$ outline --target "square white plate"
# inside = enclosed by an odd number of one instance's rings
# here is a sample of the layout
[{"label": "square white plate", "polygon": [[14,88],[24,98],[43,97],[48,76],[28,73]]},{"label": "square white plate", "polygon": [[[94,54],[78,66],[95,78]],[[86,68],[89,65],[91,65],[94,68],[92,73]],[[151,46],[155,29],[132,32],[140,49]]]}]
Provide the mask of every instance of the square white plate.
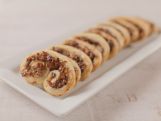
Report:
[{"label": "square white plate", "polygon": [[[148,39],[137,43],[123,50],[116,57],[105,63],[97,70],[93,73],[91,75],[88,79],[83,82],[79,83],[78,86],[67,95],[63,97],[55,97],[51,96],[45,92],[43,90],[36,87],[30,85],[22,78],[18,72],[18,67],[21,62],[21,61],[26,55],[35,50],[37,50],[48,47],[50,45],[57,43],[59,43],[67,37],[83,30],[84,29],[79,29],[78,31],[74,31],[64,36],[50,41],[46,41],[46,42],[30,49],[20,54],[18,54],[0,63],[0,78],[12,87],[14,88],[41,106],[57,116],[61,116],[67,114],[87,100],[99,92],[113,81],[122,74],[134,66],[146,57],[151,54],[157,50],[161,47],[161,37],[156,38],[156,36],[155,35]],[[88,28],[89,24],[81,28]]]}]

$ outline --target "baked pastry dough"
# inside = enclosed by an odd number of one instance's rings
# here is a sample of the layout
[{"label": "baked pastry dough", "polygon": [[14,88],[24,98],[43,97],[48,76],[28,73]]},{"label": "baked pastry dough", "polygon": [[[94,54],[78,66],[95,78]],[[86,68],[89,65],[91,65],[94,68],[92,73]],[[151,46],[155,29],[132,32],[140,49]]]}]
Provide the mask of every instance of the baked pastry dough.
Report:
[{"label": "baked pastry dough", "polygon": [[77,83],[76,78],[76,74],[73,66],[72,65],[71,60],[70,62],[68,57],[67,59],[67,57],[60,54],[56,52],[48,50],[48,53],[49,51],[54,59],[55,57],[55,60],[59,60],[59,61],[54,63],[55,68],[53,67],[52,71],[48,74],[47,78],[44,80],[43,85],[45,91],[52,95],[57,96],[61,96],[66,94],[67,92],[75,87]]},{"label": "baked pastry dough", "polygon": [[[90,74],[93,68],[92,62],[88,56],[83,52],[82,51],[71,46],[65,45],[55,45],[51,47],[50,48],[50,49],[57,52],[70,58],[77,63],[81,71],[81,79],[79,80],[85,80]],[[79,81],[78,79],[77,81]]]},{"label": "baked pastry dough", "polygon": [[67,40],[63,43],[66,45],[68,45],[78,49],[82,51],[86,54],[88,55],[91,60],[93,65],[93,69],[92,71],[96,70],[96,68],[97,68],[101,65],[102,61],[102,56],[100,52],[98,50],[88,43],[81,41],[80,42],[77,38],[73,38],[69,40]]},{"label": "baked pastry dough", "polygon": [[110,26],[112,27],[118,31],[124,38],[125,41],[124,46],[126,46],[130,44],[131,38],[129,31],[124,27],[119,24],[112,21],[108,21],[102,24]]},{"label": "baked pastry dough", "polygon": [[89,29],[88,32],[97,34],[104,38],[109,45],[110,49],[110,52],[109,59],[115,56],[116,54],[117,56],[117,52],[118,53],[120,48],[119,44],[116,39],[111,36],[108,32],[101,28],[92,28],[94,29]]},{"label": "baked pastry dough", "polygon": [[149,36],[150,35],[152,30],[151,29],[150,24],[149,24],[146,22],[136,17],[118,17],[121,18],[129,22],[130,23],[131,23],[135,26],[136,26],[139,32],[139,36],[138,40],[141,40]]},{"label": "baked pastry dough", "polygon": [[134,41],[138,40],[139,36],[139,32],[137,27],[131,23],[122,18],[114,18],[110,20],[118,24],[127,29],[131,37],[131,42],[136,42]]},{"label": "baked pastry dough", "polygon": [[103,62],[104,60],[105,62],[108,58],[110,53],[110,49],[109,45],[104,38],[99,35],[98,35],[94,33],[93,33],[85,32],[87,33],[83,33],[75,36],[77,37],[74,37],[81,41],[87,42],[88,43],[97,49],[102,55]]},{"label": "baked pastry dough", "polygon": [[104,30],[108,33],[114,38],[115,38],[120,46],[120,50],[121,49],[123,48],[125,44],[125,40],[123,36],[122,36],[120,32],[119,32],[114,28],[105,24],[101,24],[96,27],[99,28],[100,28]]},{"label": "baked pastry dough", "polygon": [[63,95],[69,90],[73,88],[76,84],[76,76],[74,68],[72,64],[67,57],[60,54],[56,52],[54,52],[50,50],[45,50],[43,51],[35,52],[28,56],[27,56],[23,62],[20,67],[20,71],[22,75],[29,83],[42,86],[43,83],[43,85],[45,90],[51,94],[56,96]]},{"label": "baked pastry dough", "polygon": [[140,17],[136,17],[134,18],[138,19],[143,22],[147,24],[148,24],[148,25],[150,29],[149,36],[154,33],[160,33],[161,32],[159,27],[158,27],[154,24],[151,22]]},{"label": "baked pastry dough", "polygon": [[81,70],[79,66],[78,67],[78,63],[77,63],[73,60],[70,58],[67,59],[71,62],[71,63],[74,68],[76,77],[76,81],[79,82],[81,78]]}]

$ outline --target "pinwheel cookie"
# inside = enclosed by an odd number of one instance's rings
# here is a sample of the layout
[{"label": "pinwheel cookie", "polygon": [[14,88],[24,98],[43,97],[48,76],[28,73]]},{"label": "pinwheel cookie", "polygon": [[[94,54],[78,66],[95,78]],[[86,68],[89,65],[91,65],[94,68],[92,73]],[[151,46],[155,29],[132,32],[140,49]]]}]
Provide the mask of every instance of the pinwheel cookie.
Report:
[{"label": "pinwheel cookie", "polygon": [[126,41],[119,31],[118,31],[114,28],[110,26],[109,26],[106,24],[100,24],[95,27],[98,28],[102,29],[108,33],[115,39],[116,39],[120,47],[120,50],[123,48],[126,42],[124,41]]},{"label": "pinwheel cookie", "polygon": [[149,36],[154,33],[160,33],[160,31],[161,33],[160,28],[150,21],[147,20],[140,17],[135,17],[135,19],[138,19],[143,22],[147,24],[148,24],[150,31]]},{"label": "pinwheel cookie", "polygon": [[122,18],[114,18],[110,20],[110,21],[114,22],[127,29],[130,34],[131,40],[131,42],[136,42],[134,41],[138,40],[139,36],[139,32],[137,27],[133,24],[129,22]]},{"label": "pinwheel cookie", "polygon": [[46,91],[52,95],[58,96],[63,95],[69,90],[73,88],[76,84],[76,75],[75,70],[72,64],[72,63],[67,57],[60,54],[59,53],[48,50],[44,50],[44,51],[35,52],[30,55],[27,57],[25,59],[21,65],[20,67],[20,71],[22,75],[29,83],[37,85],[43,85],[43,86]]},{"label": "pinwheel cookie", "polygon": [[109,45],[104,38],[99,35],[98,35],[94,33],[85,32],[87,33],[83,33],[75,36],[75,38],[79,40],[79,41],[83,41],[88,43],[94,47],[101,53],[103,61],[106,61],[108,58],[110,53],[110,49]]},{"label": "pinwheel cookie", "polygon": [[[92,62],[88,56],[83,52],[80,50],[70,46],[64,45],[56,45],[49,48],[49,49],[57,52],[70,58],[77,63],[81,71],[81,79],[79,80],[83,80],[87,78],[90,74],[93,68]],[[79,81],[78,79],[77,81]]]},{"label": "pinwheel cookie", "polygon": [[114,28],[114,30],[115,28],[117,32],[118,31],[122,37],[121,38],[123,37],[125,41],[124,44],[124,46],[126,46],[130,44],[131,38],[130,33],[127,29],[127,28],[124,27],[119,24],[112,21],[108,21],[101,24],[103,27],[103,25],[105,26],[109,26]]},{"label": "pinwheel cookie", "polygon": [[143,21],[144,20],[137,17],[119,17],[115,19],[122,19],[132,24],[138,29],[139,35],[138,39],[136,40],[141,40],[149,36],[150,34],[151,36],[152,30],[151,24],[147,23],[149,22]]},{"label": "pinwheel cookie", "polygon": [[94,33],[100,36],[105,39],[110,48],[110,50],[109,59],[115,56],[115,54],[116,56],[120,49],[120,46],[116,39],[109,34],[109,32],[104,29],[100,28],[93,28],[91,29],[90,29],[86,32],[93,33]]},{"label": "pinwheel cookie", "polygon": [[100,52],[98,50],[88,43],[81,41],[78,40],[78,38],[73,38],[69,40],[67,40],[63,43],[66,45],[68,45],[78,49],[82,51],[86,54],[87,54],[90,59],[91,59],[93,66],[93,71],[97,69],[95,68],[97,68],[101,65],[102,61],[102,56]]}]

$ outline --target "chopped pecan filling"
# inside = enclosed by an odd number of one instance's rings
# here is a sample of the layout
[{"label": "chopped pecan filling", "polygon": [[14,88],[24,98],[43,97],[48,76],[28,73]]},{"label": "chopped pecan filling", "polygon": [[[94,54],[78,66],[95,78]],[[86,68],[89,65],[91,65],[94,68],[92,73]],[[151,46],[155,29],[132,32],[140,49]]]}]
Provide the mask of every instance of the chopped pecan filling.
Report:
[{"label": "chopped pecan filling", "polygon": [[127,38],[126,37],[121,30],[114,26],[108,25],[118,31],[123,38]]},{"label": "chopped pecan filling", "polygon": [[138,29],[139,35],[138,39],[142,39],[144,36],[144,31],[140,26],[129,20],[125,20],[127,21],[133,25]]},{"label": "chopped pecan filling", "polygon": [[[67,68],[66,70],[65,65],[66,61],[62,61],[58,58],[54,58],[46,52],[42,51],[44,52],[39,53],[35,53],[37,54],[31,56],[26,59],[26,62],[24,70],[23,69],[21,73],[23,77],[24,76],[39,77],[43,76],[44,73],[48,70],[50,71],[55,70],[59,70],[61,74],[59,78],[56,82],[58,82],[55,84],[59,86],[56,87],[60,87],[60,85],[62,85],[62,82],[66,82],[67,80],[68,77],[67,76],[68,72],[67,74]],[[66,81],[64,81],[65,79]],[[60,82],[61,84],[59,84]]]},{"label": "chopped pecan filling", "polygon": [[52,47],[52,51],[53,50],[68,57],[70,57],[70,55],[69,51],[64,51],[66,50],[56,47]]},{"label": "chopped pecan filling", "polygon": [[44,62],[45,57],[47,56],[46,53],[42,52],[44,53],[38,53],[35,55],[33,55],[27,58],[26,61],[25,67],[23,71],[22,69],[21,75],[22,73],[22,76],[26,76],[37,77],[41,76],[44,72],[46,68],[46,66],[47,66]]},{"label": "chopped pecan filling", "polygon": [[111,39],[111,37],[109,38],[110,37],[104,35],[108,34],[103,31],[105,30],[100,29],[93,29],[88,31],[91,31],[89,32],[95,33],[99,35],[104,38],[109,45],[110,47],[110,52],[112,52],[114,48],[114,44]]},{"label": "chopped pecan filling", "polygon": [[95,28],[102,31],[103,31],[108,34],[110,35],[118,41],[118,40],[117,36],[116,36],[108,30],[100,27],[101,28]]},{"label": "chopped pecan filling", "polygon": [[86,66],[83,60],[82,59],[82,58],[75,54],[70,54],[70,52],[66,50],[61,49],[61,48],[54,47],[51,49],[66,56],[76,61],[81,70],[82,74],[83,73],[85,68],[86,68]]},{"label": "chopped pecan filling", "polygon": [[82,46],[78,43],[75,41],[69,41],[69,42],[65,44],[72,46],[81,50],[89,56],[89,57],[92,61],[93,62],[96,56],[95,55],[91,50],[84,46]]},{"label": "chopped pecan filling", "polygon": [[86,65],[84,63],[83,59],[82,59],[78,56],[73,56],[73,60],[75,60],[78,64],[80,68],[82,73],[84,73],[84,71],[86,67]]},{"label": "chopped pecan filling", "polygon": [[64,67],[60,67],[62,68],[59,68],[59,71],[61,75],[59,75],[58,79],[57,79],[53,82],[52,83],[52,79],[53,81],[56,76],[56,74],[55,73],[51,74],[50,78],[47,80],[49,85],[50,85],[50,87],[58,89],[63,87],[64,86],[68,83],[68,78],[69,74],[68,76],[69,72],[68,69]]},{"label": "chopped pecan filling", "polygon": [[78,36],[80,37],[76,37],[76,38],[86,42],[92,45],[94,45],[103,55],[104,50],[101,45],[97,42],[96,41],[92,41],[92,40],[86,37],[84,37]]},{"label": "chopped pecan filling", "polygon": [[127,26],[123,25],[125,24],[120,24],[122,23],[114,20],[114,22],[118,24],[127,29],[129,33],[131,38],[132,38],[133,34],[133,30]]}]

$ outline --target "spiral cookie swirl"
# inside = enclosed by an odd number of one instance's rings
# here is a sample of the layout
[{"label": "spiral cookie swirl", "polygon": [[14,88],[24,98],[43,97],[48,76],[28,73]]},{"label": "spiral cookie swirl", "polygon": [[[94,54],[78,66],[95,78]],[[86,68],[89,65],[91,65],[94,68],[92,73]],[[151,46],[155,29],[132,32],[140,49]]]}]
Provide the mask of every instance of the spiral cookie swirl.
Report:
[{"label": "spiral cookie swirl", "polygon": [[73,39],[65,41],[64,44],[67,45],[74,47],[82,51],[86,54],[88,55],[92,62],[93,66],[93,71],[94,71],[101,65],[102,61],[102,57],[100,52],[92,46],[89,44],[85,42],[77,40],[77,38],[73,38]]},{"label": "spiral cookie swirl", "polygon": [[84,41],[84,42],[88,43],[94,47],[101,53],[103,61],[105,61],[109,58],[110,50],[109,44],[107,44],[106,40],[102,37],[99,35],[93,33],[85,32],[87,33],[83,33],[75,36],[76,39],[80,41]]},{"label": "spiral cookie swirl", "polygon": [[124,27],[112,21],[109,21],[104,23],[101,25],[113,27],[115,30],[116,28],[116,32],[117,31],[121,34],[125,41],[124,44],[124,46],[128,46],[126,45],[130,44],[131,39],[130,32]]},{"label": "spiral cookie swirl", "polygon": [[90,33],[94,33],[104,38],[108,45],[109,45],[110,49],[109,59],[115,56],[115,54],[116,56],[119,51],[120,47],[120,46],[116,39],[109,34],[109,32],[101,28],[91,28],[93,29],[89,29],[88,32]]},{"label": "spiral cookie swirl", "polygon": [[131,39],[130,43],[131,42],[136,42],[134,41],[138,40],[139,36],[139,32],[137,27],[131,23],[122,18],[115,18],[111,19],[111,21],[117,24],[118,24],[126,29],[127,29],[128,33],[129,32]]},{"label": "spiral cookie swirl", "polygon": [[132,24],[138,29],[139,35],[138,40],[142,40],[150,35],[152,30],[150,26],[151,25],[146,22],[136,17],[118,17],[118,19],[121,18],[119,19],[123,19],[128,22]]},{"label": "spiral cookie swirl", "polygon": [[28,56],[23,62],[20,67],[20,71],[22,75],[29,83],[39,85],[43,85],[45,90],[51,94],[54,95],[58,96],[59,95],[64,95],[65,92],[73,88],[76,84],[76,76],[74,68],[72,65],[72,63],[64,56],[55,52],[48,50],[44,51],[36,52]]},{"label": "spiral cookie swirl", "polygon": [[125,43],[126,43],[124,38],[121,34],[120,32],[119,32],[114,28],[110,26],[107,25],[109,24],[101,24],[99,25],[95,28],[99,28],[102,29],[108,33],[114,38],[115,38],[115,39],[118,43],[120,47],[121,50],[125,45]]},{"label": "spiral cookie swirl", "polygon": [[[56,45],[49,48],[50,49],[66,56],[70,58],[77,63],[81,71],[81,77],[80,79],[81,81],[86,79],[90,74],[93,68],[92,62],[88,56],[83,52],[78,49],[75,48],[70,46],[64,45]],[[79,81],[78,79],[77,81]]]}]

